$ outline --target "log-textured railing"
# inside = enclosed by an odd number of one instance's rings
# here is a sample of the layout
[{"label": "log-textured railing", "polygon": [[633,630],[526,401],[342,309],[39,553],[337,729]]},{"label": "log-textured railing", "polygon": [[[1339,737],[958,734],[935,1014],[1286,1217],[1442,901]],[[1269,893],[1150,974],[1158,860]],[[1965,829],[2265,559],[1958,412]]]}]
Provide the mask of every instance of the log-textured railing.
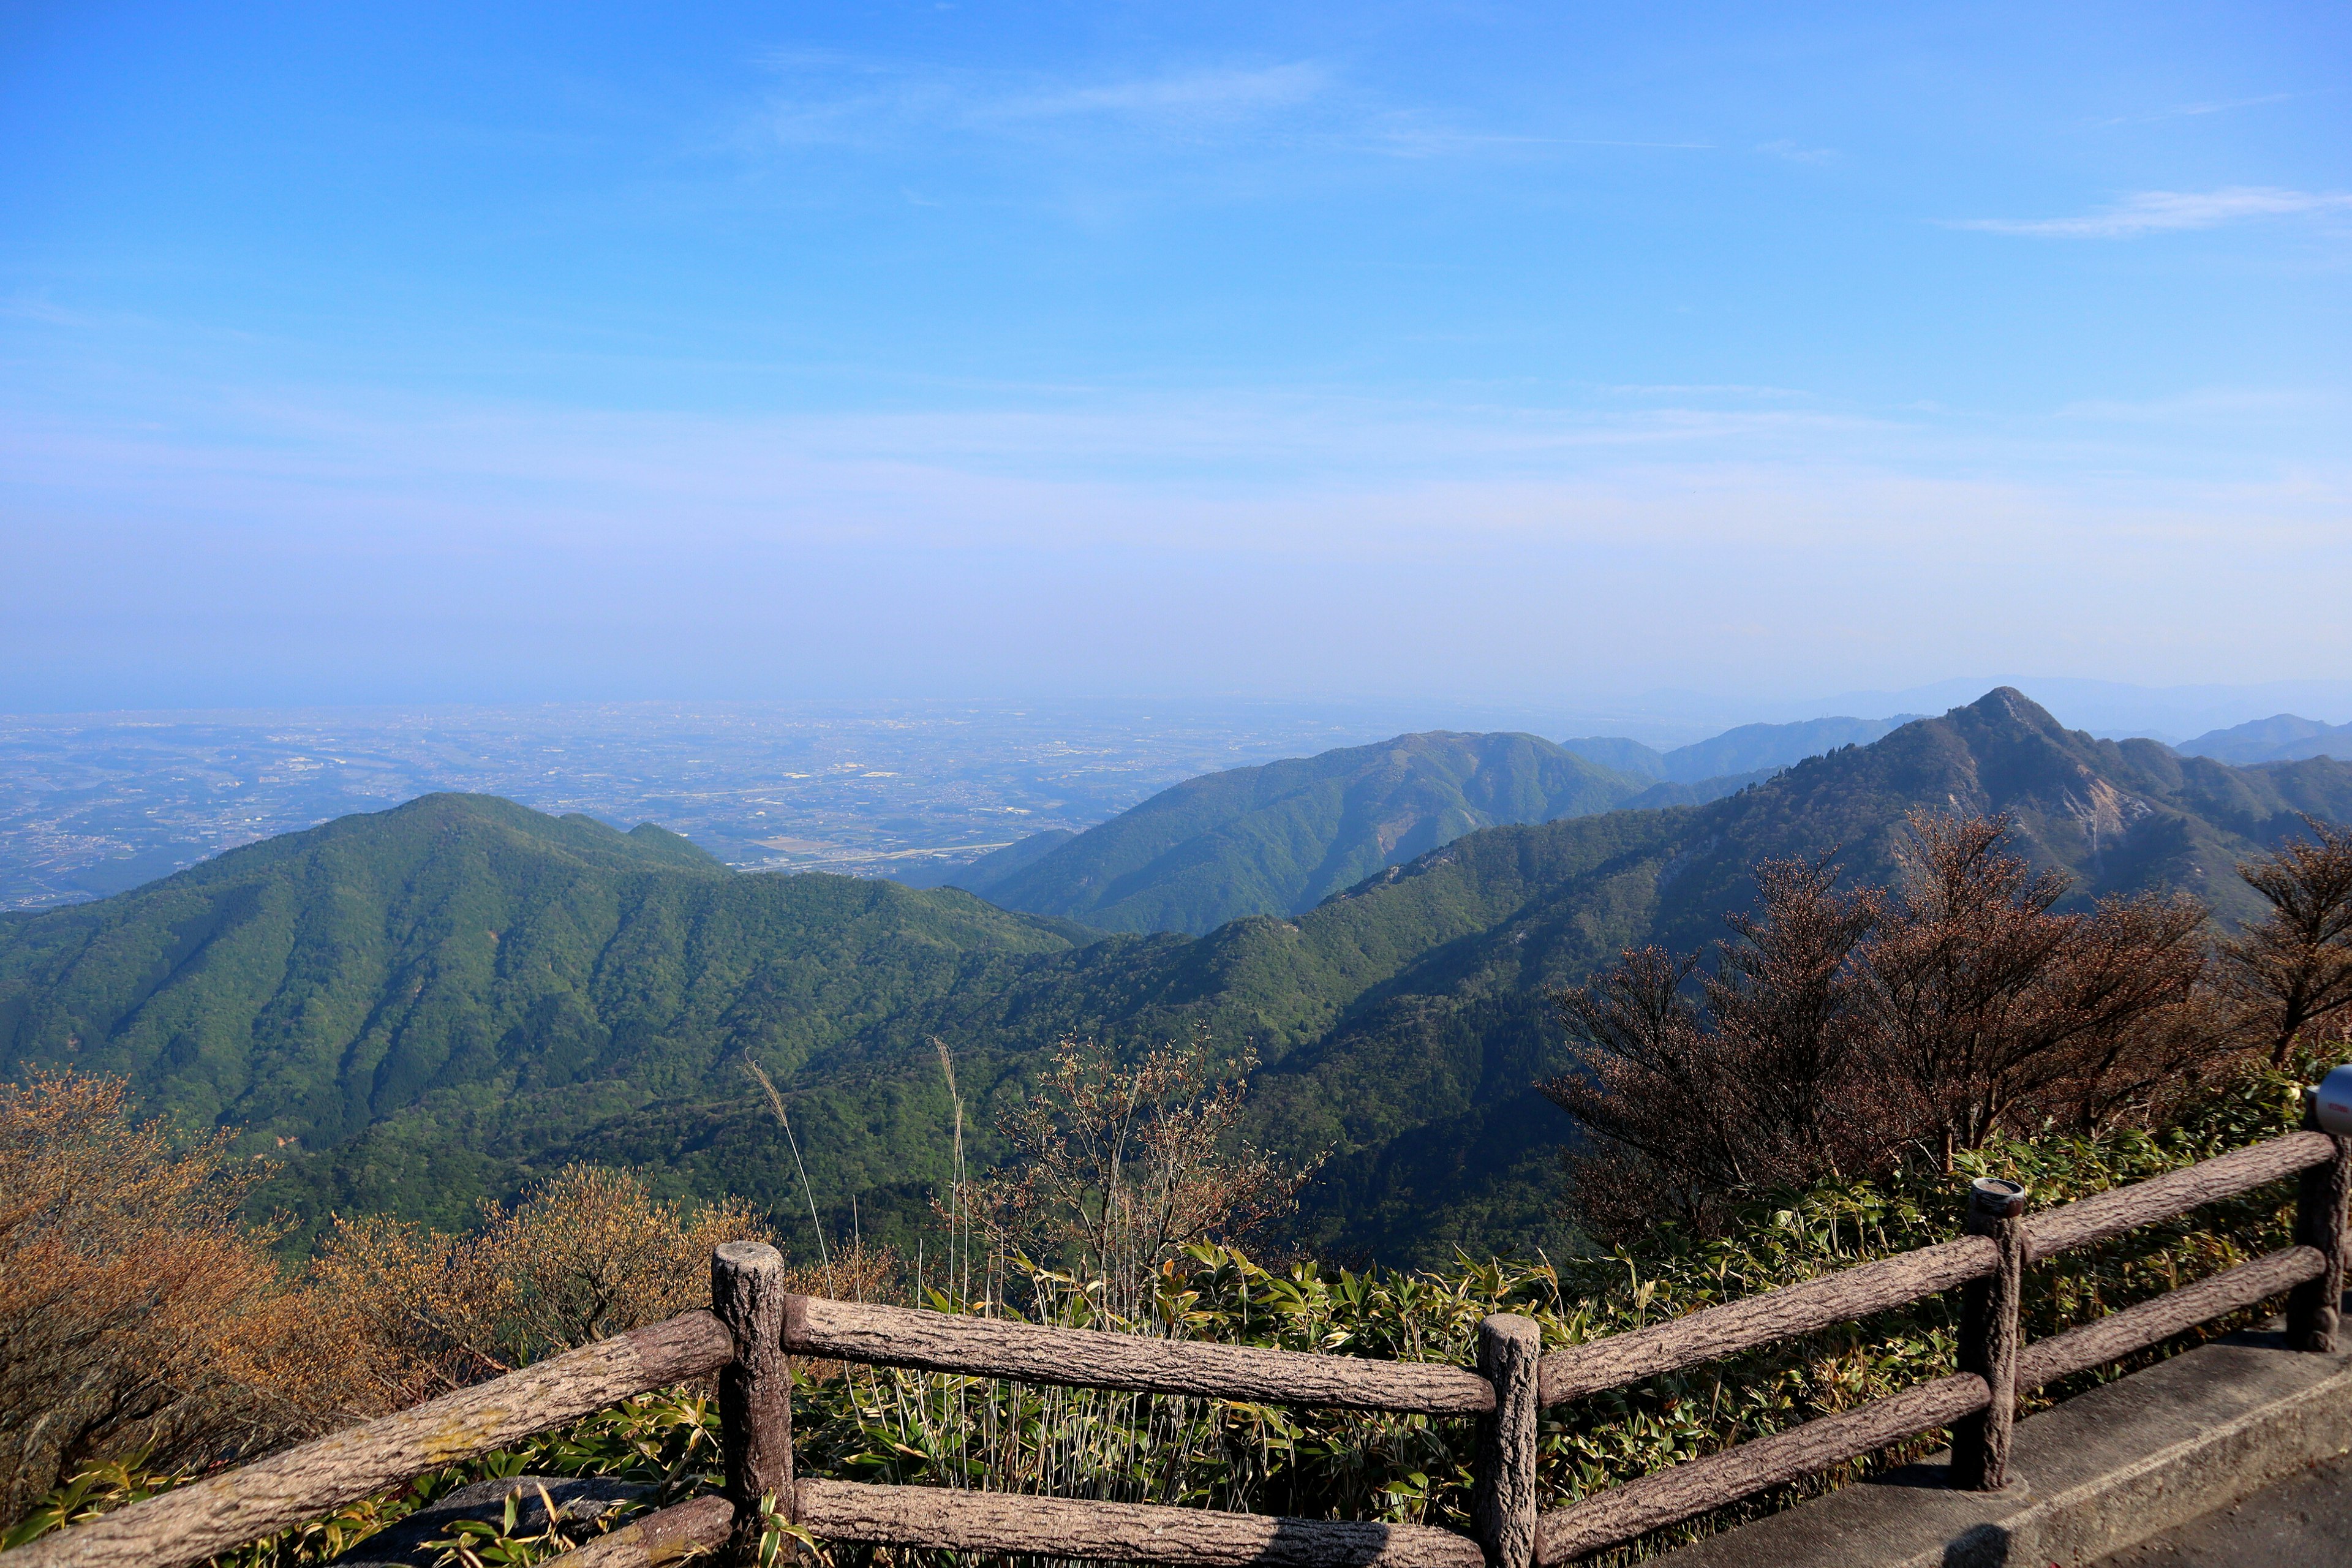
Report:
[{"label": "log-textured railing", "polygon": [[[577,1568],[631,1568],[706,1555],[751,1564],[769,1509],[822,1538],[858,1543],[1222,1568],[1548,1568],[1938,1427],[1954,1428],[1952,1484],[1978,1489],[2001,1487],[2017,1393],[2126,1355],[2213,1318],[2288,1293],[2288,1342],[2298,1351],[2332,1351],[2345,1280],[2352,1141],[2309,1130],[2028,1217],[2023,1189],[1988,1179],[1974,1183],[1965,1237],[1546,1355],[1535,1322],[1508,1313],[1481,1324],[1477,1369],[1191,1342],[992,1321],[788,1294],[781,1256],[763,1244],[733,1243],[714,1252],[712,1305],[197,1482],[50,1535],[8,1554],[6,1568],[177,1568],[292,1526],[422,1473],[488,1452],[647,1390],[718,1373],[725,1489],[642,1517],[561,1559]],[[1431,1526],[1315,1521],[965,1490],[802,1479],[794,1476],[788,1354],[1082,1387],[1474,1417],[1481,1422],[1470,1536]],[[1956,1288],[1963,1289],[1960,1371],[1889,1397],[1678,1465],[1539,1514],[1536,1467],[1539,1407],[1748,1350]],[[2021,1342],[2017,1305],[2025,1265],[2291,1176],[2300,1177],[2295,1246],[2033,1344]]]}]

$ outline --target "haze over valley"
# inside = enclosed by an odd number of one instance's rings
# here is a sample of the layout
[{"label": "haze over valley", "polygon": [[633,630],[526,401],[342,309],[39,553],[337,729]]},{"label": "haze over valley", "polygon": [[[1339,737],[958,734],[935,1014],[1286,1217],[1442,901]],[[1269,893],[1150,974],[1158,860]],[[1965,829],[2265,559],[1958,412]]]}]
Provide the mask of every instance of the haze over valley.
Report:
[{"label": "haze over valley", "polygon": [[[441,789],[499,795],[554,813],[583,811],[620,826],[655,819],[739,869],[813,869],[977,887],[1038,856],[1053,839],[1099,825],[1174,785],[1213,773],[1385,741],[1415,730],[1523,732],[1540,724],[1561,749],[1613,774],[1572,801],[1464,814],[1424,831],[1443,833],[1608,805],[1692,803],[1831,747],[1883,736],[1901,719],[1828,717],[1708,728],[1708,712],[1738,711],[1737,702],[1661,694],[1612,710],[1553,704],[1202,701],[651,703],[0,715],[0,909],[45,907],[124,890],[233,847]],[[2069,721],[2105,736],[2178,732],[2204,719],[2259,716],[2182,742],[2182,751],[2238,763],[2352,752],[2348,729],[2269,710],[2283,694],[2352,708],[2352,682],[2303,682],[2304,689],[2163,691],[2085,682],[2037,683],[2072,700]],[[1229,897],[1167,926],[1190,930],[1236,910]],[[969,872],[964,868],[1026,840],[1031,847]],[[1393,864],[1400,838],[1375,858]]]}]

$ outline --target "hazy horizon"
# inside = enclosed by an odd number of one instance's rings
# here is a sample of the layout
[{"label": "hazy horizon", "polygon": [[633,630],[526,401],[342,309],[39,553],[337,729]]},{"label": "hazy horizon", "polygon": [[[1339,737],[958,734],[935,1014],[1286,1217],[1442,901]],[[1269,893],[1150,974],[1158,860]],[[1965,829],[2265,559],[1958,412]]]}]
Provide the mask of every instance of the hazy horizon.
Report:
[{"label": "hazy horizon", "polygon": [[1286,696],[1258,692],[887,694],[862,697],[624,696],[469,700],[0,709],[0,721],[256,721],[273,716],[428,719],[432,716],[539,710],[612,714],[773,710],[878,720],[899,710],[1148,715],[1155,709],[1197,720],[1268,715],[1352,726],[1369,738],[1430,730],[1522,730],[1551,736],[1621,735],[1668,749],[1744,725],[1789,723],[1830,717],[1876,719],[1909,712],[1932,715],[1973,701],[1998,686],[2017,687],[2066,724],[2104,737],[2177,740],[2286,713],[2329,723],[2352,722],[2352,679],[2162,687],[2012,674],[1950,678],[1906,689],[1774,696],[1656,689],[1623,694],[1557,694],[1514,700],[1491,697],[1384,698],[1359,693]]}]

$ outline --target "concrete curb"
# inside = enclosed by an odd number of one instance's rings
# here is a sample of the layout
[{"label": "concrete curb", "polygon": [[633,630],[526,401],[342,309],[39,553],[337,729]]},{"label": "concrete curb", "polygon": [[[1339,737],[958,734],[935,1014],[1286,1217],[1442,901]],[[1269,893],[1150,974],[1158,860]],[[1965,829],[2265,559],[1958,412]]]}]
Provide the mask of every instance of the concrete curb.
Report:
[{"label": "concrete curb", "polygon": [[2352,1451],[2352,1352],[2318,1355],[2288,1351],[2280,1333],[2260,1331],[2231,1336],[2084,1394],[2017,1426],[2010,1487],[1998,1494],[1955,1493],[1944,1484],[1945,1454],[1657,1558],[1663,1568],[2016,1568],[2085,1564],[2252,1494],[2286,1475]]}]

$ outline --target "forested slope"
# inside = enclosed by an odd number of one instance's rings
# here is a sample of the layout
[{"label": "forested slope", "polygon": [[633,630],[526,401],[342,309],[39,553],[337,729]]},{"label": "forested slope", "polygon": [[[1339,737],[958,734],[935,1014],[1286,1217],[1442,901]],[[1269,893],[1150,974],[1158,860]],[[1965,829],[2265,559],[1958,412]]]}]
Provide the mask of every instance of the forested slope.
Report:
[{"label": "forested slope", "polygon": [[748,1054],[783,1088],[818,1206],[835,1227],[905,1232],[947,1177],[954,1120],[935,1040],[952,1053],[976,1159],[993,1156],[990,1122],[1066,1033],[1132,1047],[1209,1026],[1226,1046],[1259,1051],[1255,1130],[1276,1147],[1334,1156],[1308,1198],[1308,1237],[1324,1252],[1423,1260],[1546,1238],[1554,1150],[1569,1129],[1529,1086],[1564,1065],[1544,989],[1580,979],[1629,942],[1695,947],[1719,935],[1759,857],[1835,854],[1856,875],[1885,880],[1903,813],[1916,806],[2015,814],[2021,849],[2079,876],[2079,896],[2165,885],[2194,889],[2230,917],[2250,907],[2233,865],[2299,828],[2298,812],[2352,820],[2352,765],[2323,760],[2242,768],[2069,732],[2013,691],[1811,762],[1712,804],[1486,828],[1363,879],[1301,915],[1231,921],[1202,937],[1117,935],[994,908],[966,893],[833,877],[734,874],[656,828],[626,834],[482,797],[436,796],[240,850],[157,884],[96,903],[0,920],[0,1039],[6,1063],[125,1072],[152,1108],[250,1127],[252,1147],[291,1159],[269,1197],[312,1219],[331,1205],[462,1222],[472,1202],[576,1157],[646,1165],[669,1190],[740,1191],[805,1236],[804,1203],[786,1139],[741,1066]]},{"label": "forested slope", "polygon": [[1206,931],[1242,915],[1298,913],[1384,867],[1397,865],[1481,827],[1589,815],[1626,802],[1651,783],[1598,764],[1532,734],[1433,732],[1202,776],[1178,785],[1006,872],[982,866],[969,884],[1005,908],[1069,917],[1108,930]]}]

